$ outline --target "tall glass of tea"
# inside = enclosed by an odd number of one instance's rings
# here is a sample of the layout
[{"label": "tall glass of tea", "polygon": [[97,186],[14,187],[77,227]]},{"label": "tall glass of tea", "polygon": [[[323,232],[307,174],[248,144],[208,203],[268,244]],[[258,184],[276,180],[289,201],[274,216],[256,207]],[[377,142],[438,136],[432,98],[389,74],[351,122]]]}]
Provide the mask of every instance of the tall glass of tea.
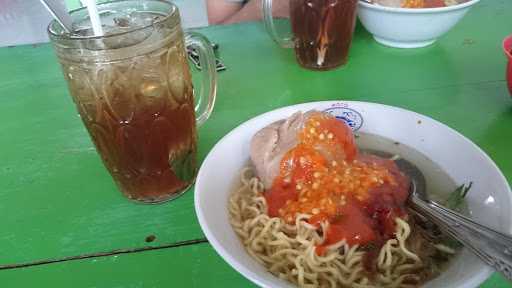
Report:
[{"label": "tall glass of tea", "polygon": [[290,20],[293,34],[293,38],[284,38],[277,33],[272,15],[272,0],[262,0],[262,12],[266,29],[269,34],[274,41],[284,48],[294,48],[297,61],[303,67],[314,70],[329,70],[344,65],[347,61],[356,19],[356,14],[357,0],[289,0]]},{"label": "tall glass of tea", "polygon": [[[98,4],[98,9],[104,34],[99,36],[93,32],[91,21],[86,9],[72,10],[73,31],[67,34],[55,20],[48,26],[48,32],[69,88],[70,93],[82,120],[104,164],[122,193],[128,198],[138,202],[155,203],[172,199],[183,193],[194,181],[197,170],[197,143],[196,126],[204,122],[212,112],[216,93],[216,77],[214,57],[208,40],[199,34],[183,33],[178,8],[169,2],[156,0],[124,0]],[[186,54],[185,45],[194,45],[201,55],[202,72],[202,88],[194,95]]]}]

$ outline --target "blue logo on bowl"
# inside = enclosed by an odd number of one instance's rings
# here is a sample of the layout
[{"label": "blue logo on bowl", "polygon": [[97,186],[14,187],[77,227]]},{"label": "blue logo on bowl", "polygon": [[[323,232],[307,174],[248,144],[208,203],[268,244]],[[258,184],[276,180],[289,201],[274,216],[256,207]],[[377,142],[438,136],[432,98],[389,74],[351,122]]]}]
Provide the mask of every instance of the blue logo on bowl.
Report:
[{"label": "blue logo on bowl", "polygon": [[363,124],[364,121],[362,115],[357,111],[353,109],[348,108],[346,104],[339,104],[323,111],[335,117],[340,120],[344,121],[353,131],[359,130]]}]

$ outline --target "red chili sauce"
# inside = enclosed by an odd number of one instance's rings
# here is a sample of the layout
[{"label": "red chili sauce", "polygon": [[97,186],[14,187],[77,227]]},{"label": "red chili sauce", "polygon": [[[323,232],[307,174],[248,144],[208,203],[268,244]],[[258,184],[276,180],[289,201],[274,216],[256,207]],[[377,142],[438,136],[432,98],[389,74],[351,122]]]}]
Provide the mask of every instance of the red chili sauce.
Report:
[{"label": "red chili sauce", "polygon": [[316,252],[320,255],[324,254],[326,247],[345,239],[349,245],[358,244],[362,246],[379,248],[389,239],[394,237],[396,217],[407,218],[404,203],[408,195],[409,179],[401,173],[393,161],[358,152],[352,132],[346,124],[327,114],[318,112],[309,117],[298,136],[299,144],[286,153],[280,163],[280,174],[274,181],[272,187],[265,192],[269,216],[282,218],[288,223],[294,223],[296,215],[300,213],[313,215],[307,222],[318,226],[323,220],[329,223],[324,242],[317,247]]}]

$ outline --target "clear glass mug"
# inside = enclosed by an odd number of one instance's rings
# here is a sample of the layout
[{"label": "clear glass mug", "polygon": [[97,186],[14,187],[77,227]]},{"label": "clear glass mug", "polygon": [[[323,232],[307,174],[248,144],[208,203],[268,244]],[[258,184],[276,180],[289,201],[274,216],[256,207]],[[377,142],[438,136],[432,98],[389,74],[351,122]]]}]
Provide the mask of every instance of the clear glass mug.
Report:
[{"label": "clear glass mug", "polygon": [[[201,125],[211,115],[216,95],[216,76],[214,54],[207,39],[196,33],[182,33],[178,8],[169,2],[154,0],[131,1],[127,0],[103,3],[97,6],[106,36],[93,36],[87,9],[79,9],[71,12],[75,34],[66,34],[60,25],[54,21],[48,26],[48,33],[59,61],[70,92],[83,122],[105,165],[123,194],[131,200],[148,203],[156,203],[172,199],[182,194],[194,182],[197,170],[197,145],[196,124]],[[203,68],[202,86],[198,94],[194,94],[184,45],[192,45],[197,48]]]},{"label": "clear glass mug", "polygon": [[[293,38],[285,38],[277,34],[272,15],[272,0],[262,0],[262,12],[265,26],[268,33],[275,42],[284,48],[295,48],[295,53],[298,63],[305,68],[316,70],[329,70],[344,65],[347,61],[356,19],[357,0],[289,0],[290,21],[292,26]],[[275,0],[278,1],[289,1],[287,0]]]}]

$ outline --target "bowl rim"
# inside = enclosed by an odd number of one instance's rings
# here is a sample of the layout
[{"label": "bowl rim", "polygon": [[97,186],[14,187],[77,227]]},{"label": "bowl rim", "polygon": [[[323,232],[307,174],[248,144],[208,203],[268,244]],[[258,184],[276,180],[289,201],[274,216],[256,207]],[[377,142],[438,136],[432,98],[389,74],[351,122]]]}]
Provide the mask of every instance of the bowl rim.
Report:
[{"label": "bowl rim", "polygon": [[[290,109],[301,110],[304,106],[315,105],[321,105],[339,103],[373,105],[402,112],[414,114],[439,124],[458,136],[482,154],[486,160],[490,162],[493,167],[497,171],[502,182],[506,184],[508,195],[512,194],[511,187],[505,176],[501,170],[490,156],[471,140],[456,130],[445,124],[429,116],[422,114],[400,107],[373,102],[363,101],[341,100],[327,100],[325,101],[313,101],[289,105],[277,108],[254,116],[246,120],[231,130],[220,139],[210,150],[201,165],[198,173],[194,189],[194,207],[198,221],[203,232],[217,254],[236,271],[245,277],[250,281],[261,287],[268,287],[268,283],[257,273],[249,269],[238,261],[234,255],[224,248],[219,239],[216,238],[207,223],[209,222],[201,207],[200,200],[198,196],[201,185],[204,171],[203,167],[209,164],[213,152],[239,130],[251,125],[257,119],[264,118],[269,116],[274,113],[282,113]],[[467,278],[462,287],[476,287],[485,281],[495,270],[482,262],[482,269],[477,273]],[[508,233],[512,233],[512,222],[506,229]],[[509,201],[512,207],[512,197],[509,197]]]},{"label": "bowl rim", "polygon": [[402,8],[390,7],[373,4],[363,1],[359,0],[357,5],[367,8],[380,11],[400,13],[407,14],[429,14],[441,12],[448,12],[452,11],[466,8],[475,4],[481,0],[471,0],[467,2],[460,4],[445,7],[429,8]]}]

